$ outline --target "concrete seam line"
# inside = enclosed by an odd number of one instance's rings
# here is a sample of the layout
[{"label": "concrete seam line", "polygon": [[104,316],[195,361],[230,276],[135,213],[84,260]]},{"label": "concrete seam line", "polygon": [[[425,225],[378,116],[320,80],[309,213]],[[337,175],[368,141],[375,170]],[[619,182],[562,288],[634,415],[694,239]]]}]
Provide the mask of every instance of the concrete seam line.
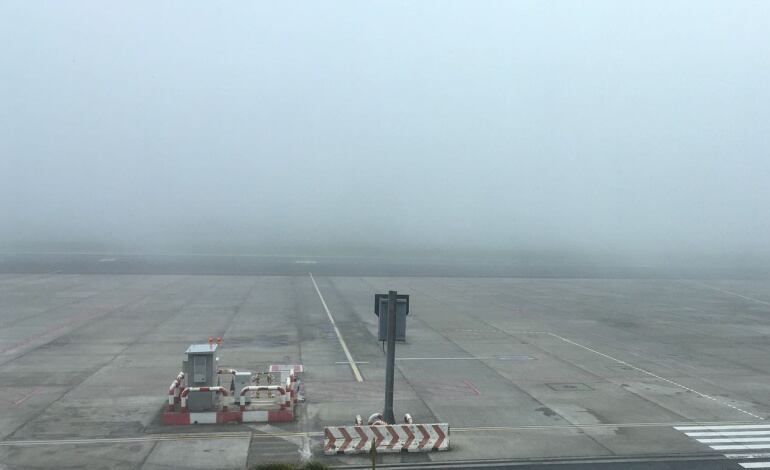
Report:
[{"label": "concrete seam line", "polygon": [[[47,445],[98,444],[109,444],[139,442],[214,439],[245,439],[250,438],[257,439],[266,438],[264,439],[303,437],[311,438],[324,436],[324,431],[314,432],[276,432],[272,433],[228,432],[184,433],[153,434],[130,437],[106,438],[68,438],[45,440],[0,440],[0,447]],[[534,425],[512,426],[466,427],[451,428],[451,433],[476,432],[499,432],[503,431],[522,432],[530,430],[540,430],[548,428],[565,429],[620,427],[620,428],[671,427],[698,425],[705,427],[723,425],[727,423],[744,424],[748,422],[677,422],[655,423],[601,423],[577,425]]]},{"label": "concrete seam line", "polygon": [[325,311],[332,325],[338,339],[342,347],[357,382],[363,382],[363,378],[349,350],[345,341],[342,336],[319,288],[311,272],[308,273]]},{"label": "concrete seam line", "polygon": [[743,299],[749,301],[761,304],[770,306],[770,302],[752,297],[741,294],[735,292],[710,285],[702,282],[694,281],[689,281],[693,284],[709,289],[725,294]]}]

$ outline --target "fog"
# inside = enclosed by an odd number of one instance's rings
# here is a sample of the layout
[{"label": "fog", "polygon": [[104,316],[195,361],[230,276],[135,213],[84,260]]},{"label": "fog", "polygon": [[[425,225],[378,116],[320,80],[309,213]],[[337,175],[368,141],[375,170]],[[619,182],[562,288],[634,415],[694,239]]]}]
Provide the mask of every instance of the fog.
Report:
[{"label": "fog", "polygon": [[0,8],[0,250],[258,253],[521,251],[529,250],[598,253],[652,257],[672,253],[766,255],[770,250],[770,2],[465,1],[417,2],[151,2],[2,1]]}]

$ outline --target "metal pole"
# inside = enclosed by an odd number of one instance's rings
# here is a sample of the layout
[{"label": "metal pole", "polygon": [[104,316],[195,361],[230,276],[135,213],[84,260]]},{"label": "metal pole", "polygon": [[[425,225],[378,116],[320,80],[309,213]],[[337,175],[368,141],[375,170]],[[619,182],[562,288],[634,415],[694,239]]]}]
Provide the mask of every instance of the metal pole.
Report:
[{"label": "metal pole", "polygon": [[387,327],[387,348],[386,371],[385,410],[383,414],[386,422],[390,424],[395,424],[395,419],[393,409],[394,368],[395,360],[396,319],[396,313],[397,291],[389,291],[388,298]]}]

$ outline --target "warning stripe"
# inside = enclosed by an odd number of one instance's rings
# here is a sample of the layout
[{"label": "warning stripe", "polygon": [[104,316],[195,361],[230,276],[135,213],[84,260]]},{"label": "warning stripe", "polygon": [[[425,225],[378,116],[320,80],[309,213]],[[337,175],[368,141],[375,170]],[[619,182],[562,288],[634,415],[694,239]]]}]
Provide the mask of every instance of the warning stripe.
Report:
[{"label": "warning stripe", "polygon": [[[340,433],[343,435],[343,441],[338,450],[341,452],[345,452],[346,451],[353,440],[353,437],[349,434],[347,429],[343,428],[339,428]],[[356,449],[352,448],[350,450],[354,451]]]},{"label": "warning stripe", "polygon": [[365,448],[369,438],[362,428],[357,426],[355,430],[358,434],[360,439],[360,441],[355,447],[356,450],[359,451],[364,448]]},{"label": "warning stripe", "polygon": [[432,426],[438,437],[437,441],[434,443],[433,450],[441,450],[441,447],[445,439],[448,439],[447,435],[449,431],[447,426],[446,434],[444,431],[439,425],[434,424]]},{"label": "warning stripe", "polygon": [[379,448],[381,444],[381,443],[384,439],[384,437],[380,432],[378,428],[380,427],[371,426],[370,429],[376,436],[375,445],[375,447]]},{"label": "warning stripe", "polygon": [[407,440],[403,443],[403,447],[410,451],[413,441],[414,443],[414,434],[411,430],[411,427],[407,425],[402,425],[402,429],[407,436],[408,436]]},{"label": "warning stripe", "polygon": [[431,436],[430,435],[426,428],[422,425],[418,425],[417,428],[422,434],[424,438],[420,441],[418,445],[418,449],[424,449]]},{"label": "warning stripe", "polygon": [[336,452],[336,448],[335,444],[337,439],[333,433],[332,428],[325,428],[324,433],[325,437],[325,441],[324,452],[327,453],[332,452],[332,453]]}]

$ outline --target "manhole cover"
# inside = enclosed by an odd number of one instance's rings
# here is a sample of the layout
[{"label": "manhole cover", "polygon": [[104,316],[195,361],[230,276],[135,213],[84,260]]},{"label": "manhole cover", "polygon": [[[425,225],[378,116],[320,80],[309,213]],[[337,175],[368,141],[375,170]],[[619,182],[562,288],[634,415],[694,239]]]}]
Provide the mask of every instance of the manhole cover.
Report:
[{"label": "manhole cover", "polygon": [[592,391],[593,389],[587,385],[583,383],[548,383],[547,386],[552,389],[556,391]]}]

